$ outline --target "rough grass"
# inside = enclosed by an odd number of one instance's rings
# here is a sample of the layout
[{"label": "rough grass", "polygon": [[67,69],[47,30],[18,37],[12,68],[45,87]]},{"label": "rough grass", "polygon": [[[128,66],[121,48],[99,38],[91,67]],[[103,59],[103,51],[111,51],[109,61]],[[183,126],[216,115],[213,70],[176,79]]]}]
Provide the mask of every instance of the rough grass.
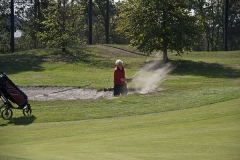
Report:
[{"label": "rough grass", "polygon": [[102,89],[113,85],[113,81],[112,77],[113,73],[113,68],[115,64],[116,59],[122,59],[127,70],[126,76],[133,76],[136,71],[141,67],[144,66],[149,57],[147,57],[143,54],[137,54],[125,51],[120,49],[116,49],[112,47],[97,45],[98,46],[93,46],[70,49],[65,53],[63,53],[59,50],[33,50],[17,53],[4,55],[0,55],[0,69],[9,75],[14,81],[17,84],[28,86],[28,85],[37,86],[73,86],[82,87],[87,86],[90,88]]}]

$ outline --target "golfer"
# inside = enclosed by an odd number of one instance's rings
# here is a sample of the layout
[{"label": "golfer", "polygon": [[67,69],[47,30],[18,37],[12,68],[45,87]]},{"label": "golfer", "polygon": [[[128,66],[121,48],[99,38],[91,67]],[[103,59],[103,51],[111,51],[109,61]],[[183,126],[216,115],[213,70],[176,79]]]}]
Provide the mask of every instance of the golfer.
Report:
[{"label": "golfer", "polygon": [[115,64],[116,66],[114,70],[114,96],[127,94],[127,84],[125,83],[128,83],[132,81],[132,78],[126,78],[125,75],[125,71],[123,65],[123,61],[119,60],[116,60]]}]

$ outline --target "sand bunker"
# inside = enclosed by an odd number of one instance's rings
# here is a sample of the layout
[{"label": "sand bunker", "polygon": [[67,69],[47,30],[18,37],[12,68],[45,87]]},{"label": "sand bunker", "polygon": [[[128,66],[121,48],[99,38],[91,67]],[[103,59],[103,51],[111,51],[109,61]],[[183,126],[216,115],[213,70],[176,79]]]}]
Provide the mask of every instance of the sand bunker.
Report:
[{"label": "sand bunker", "polygon": [[[21,90],[27,94],[29,100],[37,100],[41,101],[54,100],[64,100],[85,99],[109,98],[113,97],[113,91],[111,90],[103,91],[99,91],[93,90],[74,87],[19,87]],[[172,64],[170,63],[163,63],[159,57],[159,55],[156,55],[156,59],[149,62],[135,74],[132,83],[134,87],[129,90],[128,94],[140,93],[141,94],[147,94],[151,92],[154,92],[159,86],[162,81],[166,78],[167,74],[171,72],[174,68]]]},{"label": "sand bunker", "polygon": [[56,100],[65,100],[84,99],[95,99],[103,97],[105,98],[109,98],[113,97],[113,93],[110,91],[99,91],[87,89],[83,89],[74,87],[19,87],[28,97],[29,100],[37,100],[41,101]]}]

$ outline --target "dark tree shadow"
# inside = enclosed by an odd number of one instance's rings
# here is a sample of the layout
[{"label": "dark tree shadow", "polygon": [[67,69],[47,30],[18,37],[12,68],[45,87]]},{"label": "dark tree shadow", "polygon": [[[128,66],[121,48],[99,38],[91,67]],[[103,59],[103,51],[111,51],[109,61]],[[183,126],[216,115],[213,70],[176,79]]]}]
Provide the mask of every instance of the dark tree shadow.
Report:
[{"label": "dark tree shadow", "polygon": [[211,78],[240,78],[240,70],[235,68],[227,67],[221,64],[215,63],[198,62],[187,60],[174,60],[170,61],[175,65],[175,70],[171,73],[174,75],[186,75],[203,76]]}]

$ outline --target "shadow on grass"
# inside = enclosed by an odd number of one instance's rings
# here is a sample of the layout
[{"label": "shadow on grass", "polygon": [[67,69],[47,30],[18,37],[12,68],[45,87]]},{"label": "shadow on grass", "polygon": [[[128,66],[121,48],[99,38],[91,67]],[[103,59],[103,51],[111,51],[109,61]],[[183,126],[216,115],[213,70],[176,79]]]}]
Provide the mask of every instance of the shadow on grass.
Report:
[{"label": "shadow on grass", "polygon": [[171,73],[174,75],[186,75],[203,76],[211,78],[240,78],[240,70],[229,67],[216,63],[197,62],[188,60],[174,60],[176,61],[171,61],[176,67],[174,71]]},{"label": "shadow on grass", "polygon": [[37,118],[33,115],[29,117],[27,117],[23,116],[14,118],[12,118],[5,124],[1,124],[0,126],[6,126],[10,124],[19,125],[28,125],[33,123],[35,119],[36,121]]},{"label": "shadow on grass", "polygon": [[85,51],[81,49],[68,50],[67,49],[65,53],[60,50],[54,49],[50,49],[52,50],[34,50],[28,51],[28,53],[23,52],[17,53],[11,53],[5,54],[0,57],[0,70],[6,73],[7,74],[14,74],[27,71],[41,72],[45,69],[43,65],[41,65],[45,62],[63,62],[72,64],[76,64],[80,62],[88,65],[92,65],[102,67],[112,67],[112,62],[111,62],[106,58],[99,56],[88,51]]},{"label": "shadow on grass", "polygon": [[27,158],[17,157],[11,155],[5,156],[7,155],[1,155],[1,159],[4,160],[27,160]]},{"label": "shadow on grass", "polygon": [[44,70],[42,69],[44,68],[40,65],[44,62],[44,59],[40,57],[35,54],[26,53],[16,54],[12,54],[8,53],[10,54],[6,54],[0,58],[0,70],[8,74],[12,74],[21,72],[26,71],[34,71],[36,72]]},{"label": "shadow on grass", "polygon": [[99,68],[112,67],[112,63],[108,58],[104,57],[101,56],[93,53],[91,53],[91,51],[84,50],[77,48],[73,49],[75,50],[66,50],[66,52],[63,52],[55,51],[53,55],[47,57],[51,58],[51,61],[58,62],[62,62],[69,63],[73,64],[78,65],[77,63],[82,62],[80,63],[86,64],[92,66],[98,66]]}]

